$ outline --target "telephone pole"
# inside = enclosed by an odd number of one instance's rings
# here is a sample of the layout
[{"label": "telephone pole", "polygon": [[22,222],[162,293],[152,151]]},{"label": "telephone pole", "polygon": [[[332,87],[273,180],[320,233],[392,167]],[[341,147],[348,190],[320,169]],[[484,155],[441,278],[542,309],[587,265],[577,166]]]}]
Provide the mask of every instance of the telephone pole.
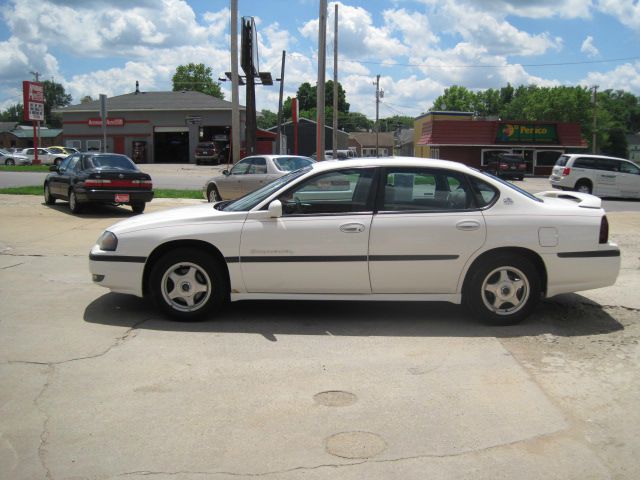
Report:
[{"label": "telephone pole", "polygon": [[332,134],[333,160],[338,158],[337,152],[338,146],[338,102],[338,5],[336,2],[334,17],[334,73],[333,96],[333,127]]},{"label": "telephone pole", "polygon": [[380,77],[379,73],[376,77],[376,83],[375,81],[376,89],[376,118],[375,122],[376,138],[376,157],[379,157],[379,110],[380,96],[379,81]]},{"label": "telephone pole", "polygon": [[596,150],[597,135],[596,131],[597,125],[596,126],[597,120],[597,89],[600,87],[596,85],[592,87],[592,93],[593,115],[592,140],[592,153],[596,155],[597,148]]},{"label": "telephone pole", "polygon": [[318,60],[317,97],[317,160],[321,161],[325,160],[325,93],[326,47],[326,34],[327,0],[320,0],[319,23]]}]

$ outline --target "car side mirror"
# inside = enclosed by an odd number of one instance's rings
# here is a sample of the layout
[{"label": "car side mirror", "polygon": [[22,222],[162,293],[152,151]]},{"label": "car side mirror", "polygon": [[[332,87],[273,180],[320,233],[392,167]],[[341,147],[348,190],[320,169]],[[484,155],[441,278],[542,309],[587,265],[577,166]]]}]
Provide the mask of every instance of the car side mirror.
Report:
[{"label": "car side mirror", "polygon": [[230,172],[229,171],[225,169],[225,170],[222,171],[222,174],[226,176],[229,176],[230,174]]},{"label": "car side mirror", "polygon": [[49,167],[49,171],[56,172],[58,172],[58,166],[56,165],[52,165]]},{"label": "car side mirror", "polygon": [[282,217],[283,213],[283,209],[281,201],[276,199],[271,202],[268,207],[268,211],[270,219],[271,218],[278,218]]}]

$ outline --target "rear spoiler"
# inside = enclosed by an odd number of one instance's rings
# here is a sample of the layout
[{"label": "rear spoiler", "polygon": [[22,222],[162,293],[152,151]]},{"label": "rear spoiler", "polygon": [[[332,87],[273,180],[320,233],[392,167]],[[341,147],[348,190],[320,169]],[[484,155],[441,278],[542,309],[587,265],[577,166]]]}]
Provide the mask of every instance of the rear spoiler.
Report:
[{"label": "rear spoiler", "polygon": [[569,200],[577,203],[579,207],[595,209],[599,209],[602,208],[602,201],[599,197],[589,194],[570,191],[561,191],[554,190],[550,191],[546,191],[533,194],[540,199],[549,198],[555,198]]}]

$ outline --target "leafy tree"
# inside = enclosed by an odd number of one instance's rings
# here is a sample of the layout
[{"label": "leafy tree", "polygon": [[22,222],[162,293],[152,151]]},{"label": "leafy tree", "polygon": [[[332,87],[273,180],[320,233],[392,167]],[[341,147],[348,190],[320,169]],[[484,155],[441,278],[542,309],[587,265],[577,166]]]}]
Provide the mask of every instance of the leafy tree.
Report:
[{"label": "leafy tree", "polygon": [[260,116],[257,117],[257,124],[258,128],[265,129],[271,128],[277,125],[278,115],[270,110],[264,109],[260,111]]},{"label": "leafy tree", "polygon": [[475,100],[474,93],[467,89],[466,87],[454,85],[446,89],[443,94],[436,99],[431,110],[434,111],[473,111]]},{"label": "leafy tree", "polygon": [[44,97],[45,101],[44,108],[45,124],[51,127],[60,128],[62,127],[62,118],[60,114],[53,114],[51,110],[71,104],[72,99],[71,95],[66,93],[64,87],[60,84],[53,81],[46,80],[43,82]]},{"label": "leafy tree", "polygon": [[24,121],[23,112],[23,104],[16,104],[8,107],[7,110],[0,112],[0,121],[7,122],[16,122],[20,123]]},{"label": "leafy tree", "polygon": [[214,81],[212,75],[212,69],[201,63],[199,64],[190,63],[186,65],[181,65],[176,68],[176,73],[172,76],[173,91],[180,91],[184,90],[191,91],[198,91],[213,96],[217,98],[224,99],[224,95],[220,87],[219,83]]},{"label": "leafy tree", "polygon": [[604,143],[602,144],[601,151],[605,154],[617,157],[627,157],[628,153],[628,143],[626,138],[626,134],[623,128],[619,127],[615,127],[606,132]]},{"label": "leafy tree", "polygon": [[401,128],[413,128],[414,124],[414,118],[406,116],[395,115],[395,116],[384,118],[379,120],[380,128],[380,132],[393,132]]},{"label": "leafy tree", "polygon": [[94,100],[90,95],[86,95],[81,98],[80,103],[83,104],[89,103],[94,101]]}]

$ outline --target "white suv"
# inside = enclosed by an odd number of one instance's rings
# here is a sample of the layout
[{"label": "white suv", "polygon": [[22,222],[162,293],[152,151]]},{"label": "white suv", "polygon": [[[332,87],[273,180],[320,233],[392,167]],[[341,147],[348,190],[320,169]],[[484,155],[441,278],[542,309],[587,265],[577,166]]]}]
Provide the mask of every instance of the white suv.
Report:
[{"label": "white suv", "polygon": [[555,188],[592,194],[602,197],[619,197],[640,198],[640,167],[631,161],[619,158],[596,155],[580,154],[566,154],[559,157],[549,178],[551,185]]}]

